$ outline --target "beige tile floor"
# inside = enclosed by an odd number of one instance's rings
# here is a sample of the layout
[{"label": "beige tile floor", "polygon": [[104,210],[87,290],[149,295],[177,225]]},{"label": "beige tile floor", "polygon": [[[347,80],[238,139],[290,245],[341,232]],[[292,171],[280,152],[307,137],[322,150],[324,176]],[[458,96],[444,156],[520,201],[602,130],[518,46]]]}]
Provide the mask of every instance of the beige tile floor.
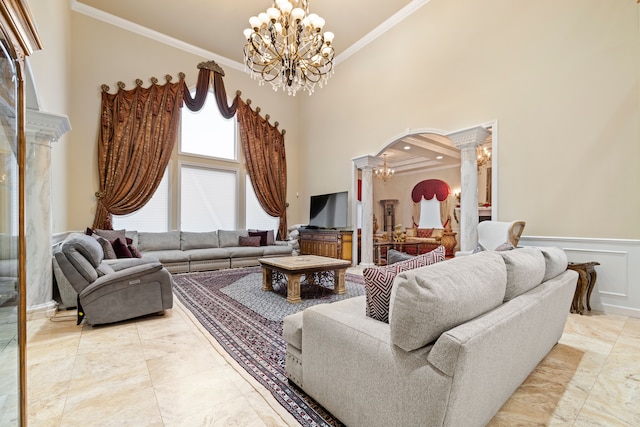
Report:
[{"label": "beige tile floor", "polygon": [[[61,312],[52,319],[31,320],[28,324],[28,426],[274,426],[297,425],[295,421],[275,403],[266,391],[252,381],[199,326],[188,311],[178,303],[162,317],[153,317],[102,327],[76,326],[72,312]],[[640,426],[640,319],[593,313],[585,316],[571,314],[560,342],[541,363],[507,402],[492,421],[490,426]]]}]

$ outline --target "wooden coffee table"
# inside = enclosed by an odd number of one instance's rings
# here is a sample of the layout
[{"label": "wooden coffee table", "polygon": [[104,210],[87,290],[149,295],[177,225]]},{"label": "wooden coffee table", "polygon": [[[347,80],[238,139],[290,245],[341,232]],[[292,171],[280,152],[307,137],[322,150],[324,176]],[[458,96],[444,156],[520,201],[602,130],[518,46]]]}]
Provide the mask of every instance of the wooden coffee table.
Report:
[{"label": "wooden coffee table", "polygon": [[330,271],[334,271],[334,286],[333,293],[338,294],[343,294],[346,292],[345,283],[345,273],[347,268],[351,265],[350,261],[336,259],[313,255],[266,258],[258,259],[262,267],[263,279],[263,284],[262,289],[265,291],[273,291],[273,271],[281,273],[286,277],[287,283],[287,302],[292,303],[297,303],[301,302],[300,291],[300,284],[301,276],[305,276],[308,281],[313,282],[315,273]]}]

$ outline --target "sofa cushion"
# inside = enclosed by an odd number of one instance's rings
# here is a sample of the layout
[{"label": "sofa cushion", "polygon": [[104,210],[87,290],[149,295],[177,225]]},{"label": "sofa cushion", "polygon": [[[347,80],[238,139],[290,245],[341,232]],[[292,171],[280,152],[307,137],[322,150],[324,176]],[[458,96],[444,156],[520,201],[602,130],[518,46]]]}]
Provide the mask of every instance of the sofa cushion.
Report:
[{"label": "sofa cushion", "polygon": [[229,250],[231,258],[239,258],[258,257],[262,257],[264,254],[264,247],[256,246],[258,247],[242,247],[238,246],[236,247],[232,247],[226,248]]},{"label": "sofa cushion", "polygon": [[144,253],[145,257],[150,255],[158,259],[162,263],[189,262],[189,253],[185,252],[178,249],[173,250],[168,250],[148,251]]},{"label": "sofa cushion", "polygon": [[506,302],[522,294],[539,285],[542,281],[545,274],[545,259],[541,252],[538,248],[528,247],[502,252],[496,252],[503,257],[507,271],[507,281],[504,301]]},{"label": "sofa cushion", "polygon": [[182,231],[180,234],[180,248],[183,250],[199,249],[212,248],[219,248],[218,236],[216,231],[206,232],[186,232]]},{"label": "sofa cushion", "polygon": [[392,249],[389,249],[387,253],[387,265],[389,265],[394,264],[401,261],[405,261],[413,258],[415,256],[409,254]]},{"label": "sofa cushion", "polygon": [[365,281],[366,299],[366,316],[370,317],[377,320],[388,323],[389,319],[389,303],[394,280],[397,274],[401,272],[433,264],[440,261],[444,261],[445,257],[445,250],[443,246],[442,245],[430,252],[387,266],[365,268],[363,272]]},{"label": "sofa cushion", "polygon": [[546,281],[559,275],[567,269],[568,261],[567,255],[562,249],[555,247],[539,247],[545,259],[545,272],[542,282]]},{"label": "sofa cushion", "polygon": [[285,255],[292,255],[292,247],[289,245],[275,245],[271,246],[262,247],[264,256]]},{"label": "sofa cushion", "polygon": [[470,256],[455,258],[429,266],[400,273],[396,278],[391,294],[389,322],[392,343],[407,351],[418,349],[437,339],[442,333],[482,314],[502,304],[507,280],[507,273],[503,259],[497,252],[482,252]]},{"label": "sofa cushion", "polygon": [[201,261],[219,259],[226,259],[230,258],[230,250],[223,248],[207,248],[205,249],[192,249],[184,252],[188,254],[190,261]]},{"label": "sofa cushion", "polygon": [[229,247],[239,247],[239,236],[248,236],[248,230],[218,230],[219,246],[220,248]]},{"label": "sofa cushion", "polygon": [[168,232],[138,232],[138,244],[137,248],[141,251],[180,250],[180,231],[170,231]]},{"label": "sofa cushion", "polygon": [[303,317],[303,310],[298,312],[290,315],[283,319],[283,337],[288,344],[292,345],[298,349],[302,349],[302,339]]}]

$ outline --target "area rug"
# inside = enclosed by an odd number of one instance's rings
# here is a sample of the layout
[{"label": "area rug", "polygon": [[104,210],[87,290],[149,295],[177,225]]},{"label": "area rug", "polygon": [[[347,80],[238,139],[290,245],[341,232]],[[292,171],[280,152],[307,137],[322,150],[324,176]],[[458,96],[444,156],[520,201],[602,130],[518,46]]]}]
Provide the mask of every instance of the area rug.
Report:
[{"label": "area rug", "polygon": [[341,426],[340,422],[297,387],[289,385],[285,373],[285,359],[286,343],[282,336],[282,319],[288,315],[320,303],[327,303],[364,294],[363,277],[346,273],[346,294],[334,295],[330,289],[320,289],[316,286],[301,286],[302,303],[296,304],[286,303],[286,289],[274,285],[274,292],[262,291],[262,274],[260,266],[209,272],[174,275],[174,293],[182,303],[235,361],[270,392],[273,396],[297,421],[306,426]]}]

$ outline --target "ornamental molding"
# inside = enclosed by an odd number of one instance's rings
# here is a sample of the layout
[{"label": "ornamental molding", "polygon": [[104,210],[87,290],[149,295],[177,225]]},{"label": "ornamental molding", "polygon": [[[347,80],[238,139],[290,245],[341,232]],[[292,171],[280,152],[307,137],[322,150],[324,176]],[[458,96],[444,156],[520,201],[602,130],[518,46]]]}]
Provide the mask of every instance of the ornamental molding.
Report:
[{"label": "ornamental molding", "polygon": [[368,155],[360,157],[354,158],[352,159],[355,165],[359,169],[372,169],[376,167],[380,167],[382,165],[382,161],[380,158]]},{"label": "ornamental molding", "polygon": [[458,148],[462,150],[466,148],[474,148],[482,145],[491,134],[491,132],[482,126],[475,127],[445,135],[453,142],[453,144]]},{"label": "ornamental molding", "polygon": [[38,110],[26,109],[25,129],[25,133],[27,137],[38,139],[44,139],[50,142],[55,142],[63,135],[71,130],[71,126],[68,117],[65,115],[61,115],[39,111]]}]

